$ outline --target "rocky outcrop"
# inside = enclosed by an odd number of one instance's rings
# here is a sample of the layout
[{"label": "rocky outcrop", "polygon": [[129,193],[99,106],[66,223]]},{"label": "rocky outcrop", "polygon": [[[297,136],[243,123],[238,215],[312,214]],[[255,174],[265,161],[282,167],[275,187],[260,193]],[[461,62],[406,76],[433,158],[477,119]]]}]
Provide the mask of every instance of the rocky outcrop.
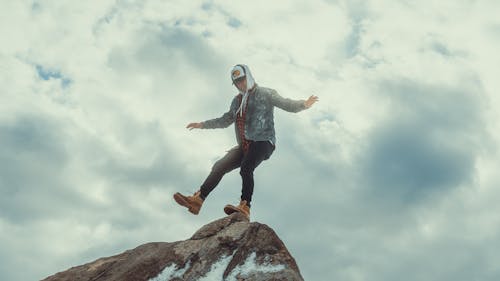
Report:
[{"label": "rocky outcrop", "polygon": [[111,257],[102,258],[90,263],[72,268],[44,279],[44,281],[60,281],[64,280],[79,281],[102,281],[106,280],[127,281],[138,281],[142,280],[157,281],[179,281],[183,280],[194,281],[224,280],[228,281],[249,280],[303,280],[295,261],[274,231],[266,225],[255,222],[250,223],[240,214],[236,213],[208,224],[199,229],[190,239],[171,243],[162,242],[150,243]]}]

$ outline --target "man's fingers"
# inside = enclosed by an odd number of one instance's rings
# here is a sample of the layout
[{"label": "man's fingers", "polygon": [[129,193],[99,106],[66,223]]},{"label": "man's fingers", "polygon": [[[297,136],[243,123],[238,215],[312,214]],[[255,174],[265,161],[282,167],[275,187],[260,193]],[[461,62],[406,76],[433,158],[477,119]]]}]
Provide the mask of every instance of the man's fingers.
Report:
[{"label": "man's fingers", "polygon": [[190,123],[185,127],[191,130],[196,128],[200,128],[202,127],[201,123]]},{"label": "man's fingers", "polygon": [[310,108],[313,104],[319,100],[317,96],[313,95],[312,95],[308,98],[309,99],[304,102],[306,103],[304,103],[307,108]]}]

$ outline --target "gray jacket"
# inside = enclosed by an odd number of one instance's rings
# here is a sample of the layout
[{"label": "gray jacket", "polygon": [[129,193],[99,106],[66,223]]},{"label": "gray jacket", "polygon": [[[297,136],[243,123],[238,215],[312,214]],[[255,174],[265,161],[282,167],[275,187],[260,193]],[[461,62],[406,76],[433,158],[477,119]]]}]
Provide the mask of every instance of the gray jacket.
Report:
[{"label": "gray jacket", "polygon": [[[293,100],[281,97],[276,90],[257,86],[254,91],[249,94],[247,104],[247,110],[245,116],[245,135],[246,139],[254,141],[271,141],[274,145],[276,142],[274,123],[274,106],[290,112],[298,112],[305,109],[304,100]],[[240,93],[233,98],[229,111],[225,113],[220,117],[202,122],[204,129],[226,128],[236,121],[237,111],[240,105]],[[238,127],[235,123],[235,131],[238,144],[242,143],[238,132]]]}]

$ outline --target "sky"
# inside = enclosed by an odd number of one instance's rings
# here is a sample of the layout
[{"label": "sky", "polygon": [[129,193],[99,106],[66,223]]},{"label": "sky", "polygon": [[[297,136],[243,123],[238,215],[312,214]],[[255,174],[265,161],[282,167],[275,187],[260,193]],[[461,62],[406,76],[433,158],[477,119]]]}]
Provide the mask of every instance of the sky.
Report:
[{"label": "sky", "polygon": [[223,205],[239,203],[242,179],[237,171],[227,174],[206,201],[199,216],[193,216],[171,199],[174,192],[195,193],[215,162],[235,143],[234,129],[188,131],[185,125],[218,117],[227,111],[236,90],[231,84],[229,72],[233,64],[248,64],[258,85],[275,89],[284,97],[300,100],[316,94],[320,101],[307,111],[291,113],[275,109],[277,148],[255,171],[255,188],[252,204],[252,220],[271,226],[295,258],[305,280],[387,281],[394,280],[499,280],[500,276],[500,177],[499,173],[500,103],[498,74],[500,37],[499,2],[494,0],[420,1],[407,0],[255,1],[106,0],[78,1],[0,1],[0,249],[0,280],[39,280],[60,271],[154,241],[172,242],[188,239],[199,227],[223,216]]}]

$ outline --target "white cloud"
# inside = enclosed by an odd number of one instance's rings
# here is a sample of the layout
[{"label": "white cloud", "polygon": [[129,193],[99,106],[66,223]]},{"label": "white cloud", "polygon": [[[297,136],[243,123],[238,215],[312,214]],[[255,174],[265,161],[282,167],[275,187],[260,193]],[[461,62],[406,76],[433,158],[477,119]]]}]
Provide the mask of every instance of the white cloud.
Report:
[{"label": "white cloud", "polygon": [[[1,279],[41,278],[70,266],[115,253],[151,240],[175,241],[187,238],[199,226],[222,215],[221,206],[239,199],[240,181],[238,173],[227,175],[206,203],[199,218],[190,216],[172,204],[171,195],[174,191],[195,192],[215,160],[234,144],[233,130],[186,131],[185,124],[217,117],[227,110],[235,90],[230,83],[227,70],[235,63],[248,63],[259,84],[277,89],[284,96],[297,99],[317,94],[321,101],[310,110],[295,115],[276,110],[277,149],[270,160],[257,169],[252,216],[276,229],[297,260],[305,279],[389,280],[409,276],[415,280],[432,278],[463,280],[494,280],[500,275],[492,263],[500,258],[492,249],[499,232],[496,218],[498,150],[500,125],[497,69],[500,59],[496,47],[500,40],[497,1],[296,1],[291,4],[223,1],[87,1],[69,4],[44,1],[4,1],[0,10],[0,33],[4,39],[0,51],[0,140],[2,147],[0,177],[1,213],[0,217]],[[414,157],[407,153],[394,154],[393,143],[407,149],[443,147],[432,157],[446,169],[450,159],[467,159],[463,174],[449,175],[451,185],[436,195],[407,205],[384,187],[366,181],[379,173],[389,176],[382,159],[402,163],[411,178],[424,172],[411,170]],[[412,190],[391,178],[395,188]],[[453,244],[464,245],[470,257]],[[362,161],[367,159],[376,164],[371,168]],[[43,265],[33,258],[43,256]],[[424,176],[420,182],[434,182]],[[20,272],[17,265],[27,263]]]}]

